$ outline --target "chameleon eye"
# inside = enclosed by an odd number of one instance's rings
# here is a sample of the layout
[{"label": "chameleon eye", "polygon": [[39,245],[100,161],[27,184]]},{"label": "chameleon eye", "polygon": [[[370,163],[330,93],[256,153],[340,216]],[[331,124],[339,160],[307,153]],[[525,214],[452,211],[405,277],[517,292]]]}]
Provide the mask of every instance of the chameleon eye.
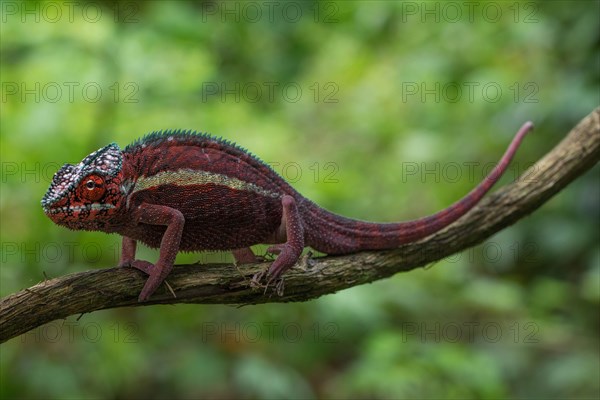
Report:
[{"label": "chameleon eye", "polygon": [[90,201],[94,202],[99,200],[102,198],[106,191],[103,178],[97,175],[90,175],[82,180],[82,183],[80,187],[79,194],[80,198]]}]

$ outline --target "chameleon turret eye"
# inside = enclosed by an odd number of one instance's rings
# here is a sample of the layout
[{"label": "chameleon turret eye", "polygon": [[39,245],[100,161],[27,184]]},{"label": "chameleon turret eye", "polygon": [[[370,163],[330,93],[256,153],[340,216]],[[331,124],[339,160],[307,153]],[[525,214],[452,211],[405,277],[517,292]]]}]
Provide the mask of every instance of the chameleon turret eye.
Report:
[{"label": "chameleon turret eye", "polygon": [[95,175],[90,175],[82,180],[79,192],[80,198],[86,200],[94,202],[100,200],[104,196],[106,189],[105,190],[104,180],[101,176]]}]

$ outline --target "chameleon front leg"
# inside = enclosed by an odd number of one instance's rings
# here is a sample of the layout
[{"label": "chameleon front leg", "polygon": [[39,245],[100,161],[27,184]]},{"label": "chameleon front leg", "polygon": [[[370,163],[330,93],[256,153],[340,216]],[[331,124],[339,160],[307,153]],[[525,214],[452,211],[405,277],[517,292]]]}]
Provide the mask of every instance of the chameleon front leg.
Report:
[{"label": "chameleon front leg", "polygon": [[146,261],[140,260],[133,260],[135,252],[135,241],[125,237],[123,239],[123,246],[122,261],[127,261],[127,257],[131,257],[129,265],[142,271],[150,275],[139,296],[139,302],[144,301],[148,299],[160,285],[171,271],[178,251],[185,221],[183,215],[180,211],[170,207],[144,203],[138,207],[135,213],[135,217],[137,222],[155,225],[166,225],[167,227],[161,241],[159,259],[154,265]]},{"label": "chameleon front leg", "polygon": [[[304,247],[304,231],[301,217],[294,198],[288,195],[284,195],[282,199],[283,213],[282,223],[285,227],[286,237],[286,242],[282,244],[277,244],[269,247],[267,251],[278,255],[273,263],[268,270],[269,282],[276,279],[295,264],[299,259]],[[253,278],[253,282],[259,282],[265,273],[261,272],[256,274]]]},{"label": "chameleon front leg", "polygon": [[122,238],[121,255],[120,260],[118,266],[123,267],[130,266],[132,261],[135,259],[136,247],[136,241],[128,237],[124,236]]},{"label": "chameleon front leg", "polygon": [[135,260],[136,248],[137,242],[129,237],[123,236],[122,245],[122,250],[120,260],[118,266],[121,267],[132,267],[137,269],[149,275],[153,267],[153,264],[147,261],[141,260]]}]

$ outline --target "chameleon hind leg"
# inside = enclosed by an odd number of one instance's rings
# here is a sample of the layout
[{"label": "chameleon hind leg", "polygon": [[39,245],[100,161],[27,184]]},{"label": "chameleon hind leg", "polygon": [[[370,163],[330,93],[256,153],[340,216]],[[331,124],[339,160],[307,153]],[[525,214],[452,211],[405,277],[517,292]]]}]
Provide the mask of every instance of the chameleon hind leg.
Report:
[{"label": "chameleon hind leg", "polygon": [[[282,221],[285,225],[286,239],[285,243],[270,246],[267,251],[278,255],[270,267],[267,273],[270,282],[280,277],[286,271],[292,267],[298,260],[304,248],[304,233],[302,221],[295,201],[292,196],[286,195],[282,197],[283,215]],[[253,282],[260,282],[264,275],[264,271],[254,275]]]},{"label": "chameleon hind leg", "polygon": [[231,250],[231,252],[237,264],[246,264],[259,262],[263,261],[263,257],[255,255],[250,247],[246,247],[248,248],[243,248]]}]

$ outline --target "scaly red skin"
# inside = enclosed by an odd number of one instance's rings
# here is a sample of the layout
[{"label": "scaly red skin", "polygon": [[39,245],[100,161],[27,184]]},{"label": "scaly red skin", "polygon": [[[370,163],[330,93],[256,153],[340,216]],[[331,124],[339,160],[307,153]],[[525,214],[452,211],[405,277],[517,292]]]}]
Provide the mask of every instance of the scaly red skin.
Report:
[{"label": "scaly red skin", "polygon": [[[139,296],[140,301],[146,301],[170,273],[178,251],[231,250],[239,263],[256,261],[249,247],[261,243],[275,244],[268,251],[279,254],[267,273],[269,279],[277,278],[297,262],[305,245],[327,254],[344,254],[367,250],[388,249],[423,238],[446,227],[468,212],[489,190],[504,172],[524,136],[534,127],[528,122],[522,126],[499,163],[486,179],[460,201],[433,215],[412,221],[396,223],[376,223],[354,220],[330,213],[303,197],[269,167],[251,154],[229,142],[206,135],[180,131],[154,132],[122,150],[114,143],[93,153],[76,166],[66,164],[56,175],[42,202],[45,213],[56,223],[72,229],[103,231],[123,235],[123,243],[120,265],[134,267],[147,273],[149,277]],[[135,259],[136,241],[161,250],[156,264]]]}]

